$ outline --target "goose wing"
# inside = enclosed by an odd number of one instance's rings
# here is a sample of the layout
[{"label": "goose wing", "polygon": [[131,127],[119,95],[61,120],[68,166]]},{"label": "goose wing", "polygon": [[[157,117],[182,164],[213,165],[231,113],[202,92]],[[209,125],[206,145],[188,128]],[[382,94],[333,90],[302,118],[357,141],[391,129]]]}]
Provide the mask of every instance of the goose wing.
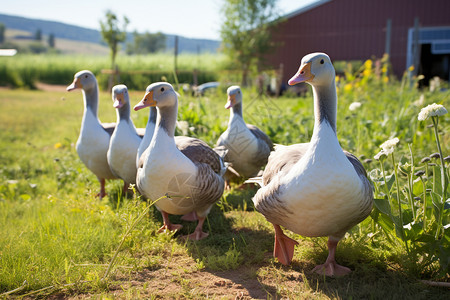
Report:
[{"label": "goose wing", "polygon": [[301,159],[308,149],[310,143],[302,143],[286,146],[279,145],[275,149],[269,156],[268,163],[264,171],[263,176],[263,184],[266,185],[272,180],[275,175],[282,171],[286,173]]},{"label": "goose wing", "polygon": [[117,125],[116,123],[101,123],[101,124],[103,128],[109,135],[111,137]]}]

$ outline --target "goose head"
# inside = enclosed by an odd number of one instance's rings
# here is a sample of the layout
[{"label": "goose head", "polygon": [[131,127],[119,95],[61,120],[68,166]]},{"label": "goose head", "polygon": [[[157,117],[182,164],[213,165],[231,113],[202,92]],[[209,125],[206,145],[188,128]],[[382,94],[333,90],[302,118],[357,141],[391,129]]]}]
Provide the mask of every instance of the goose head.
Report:
[{"label": "goose head", "polygon": [[313,86],[317,86],[328,85],[332,82],[334,82],[335,74],[335,70],[328,55],[324,53],[312,53],[303,57],[301,64],[298,71],[288,82],[289,85],[294,85],[303,82],[305,82]]},{"label": "goose head", "polygon": [[87,70],[77,72],[74,76],[74,79],[71,85],[69,85],[66,89],[67,91],[71,91],[79,88],[85,90],[85,91],[93,89],[95,89],[97,85],[97,81],[94,74],[91,71]]},{"label": "goose head", "polygon": [[239,86],[235,85],[236,86],[230,86],[227,90],[228,99],[226,104],[224,108],[228,109],[238,104],[242,103],[242,92]]},{"label": "goose head", "polygon": [[113,87],[112,91],[112,95],[113,107],[118,109],[122,107],[127,103],[129,103],[129,99],[128,90],[126,86],[122,84],[121,85],[117,85]]},{"label": "goose head", "polygon": [[159,82],[151,84],[147,87],[146,92],[143,99],[139,103],[134,106],[135,111],[142,109],[146,107],[155,107],[159,108],[168,107],[172,107],[177,105],[177,94],[173,88],[171,84],[164,82]]}]

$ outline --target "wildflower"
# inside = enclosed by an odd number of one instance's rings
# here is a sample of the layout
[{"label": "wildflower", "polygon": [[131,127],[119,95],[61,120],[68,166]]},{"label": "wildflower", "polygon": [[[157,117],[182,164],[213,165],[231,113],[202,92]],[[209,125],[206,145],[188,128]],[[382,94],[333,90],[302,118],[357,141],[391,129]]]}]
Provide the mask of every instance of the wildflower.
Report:
[{"label": "wildflower", "polygon": [[413,225],[415,225],[415,222],[414,221],[410,223],[403,226],[404,230],[405,229],[411,230]]},{"label": "wildflower", "polygon": [[422,108],[418,116],[418,120],[421,121],[423,121],[429,118],[430,117],[437,116],[441,116],[447,114],[447,112],[448,112],[444,106],[439,104],[434,103],[429,105],[424,108]]},{"label": "wildflower", "polygon": [[394,152],[395,145],[399,142],[399,140],[398,138],[394,138],[386,141],[382,144],[381,143],[380,147],[385,154],[388,155]]},{"label": "wildflower", "polygon": [[59,143],[55,143],[54,146],[55,149],[58,149],[62,147],[62,143],[58,142]]},{"label": "wildflower", "polygon": [[372,64],[373,64],[372,60],[369,59],[364,62],[364,66],[366,69],[370,69],[372,68]]},{"label": "wildflower", "polygon": [[414,71],[415,67],[414,69],[414,65],[412,65],[407,69],[411,72]]},{"label": "wildflower", "polygon": [[352,102],[349,107],[350,112],[351,111],[354,111],[361,107],[362,104],[359,102]]},{"label": "wildflower", "polygon": [[352,89],[352,84],[350,83],[348,83],[344,85],[344,92],[350,92]]},{"label": "wildflower", "polygon": [[430,157],[430,158],[434,158],[435,159],[440,158],[440,154],[436,152],[436,153],[431,154]]},{"label": "wildflower", "polygon": [[434,77],[430,80],[429,85],[430,92],[432,92],[436,91],[440,89],[440,78],[437,76]]},{"label": "wildflower", "polygon": [[416,172],[415,171],[414,175],[419,177],[424,175],[425,173],[425,171],[421,170]]},{"label": "wildflower", "polygon": [[424,105],[425,101],[424,94],[421,94],[419,98],[418,100],[417,98],[417,100],[413,102],[413,106],[414,105],[418,107],[420,107]]},{"label": "wildflower", "polygon": [[400,162],[398,165],[398,169],[403,175],[407,175],[411,172],[412,168],[412,165],[407,162],[403,164]]},{"label": "wildflower", "polygon": [[380,160],[382,158],[387,156],[387,154],[382,150],[374,156],[375,161],[376,160]]},{"label": "wildflower", "polygon": [[432,159],[429,157],[424,157],[420,162],[423,163],[428,162]]},{"label": "wildflower", "polygon": [[177,126],[181,131],[183,135],[188,135],[189,127],[189,123],[186,121],[177,121]]}]

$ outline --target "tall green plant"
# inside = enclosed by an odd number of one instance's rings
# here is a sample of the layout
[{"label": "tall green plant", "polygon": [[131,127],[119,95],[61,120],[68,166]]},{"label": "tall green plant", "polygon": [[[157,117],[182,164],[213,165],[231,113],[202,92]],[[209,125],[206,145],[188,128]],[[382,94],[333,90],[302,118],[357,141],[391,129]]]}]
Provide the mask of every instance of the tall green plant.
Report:
[{"label": "tall green plant", "polygon": [[108,10],[105,15],[105,20],[100,21],[101,33],[104,40],[110,48],[111,66],[113,69],[115,66],[115,60],[117,53],[119,49],[119,43],[126,41],[126,28],[129,22],[128,18],[124,15],[122,25],[118,18],[113,12]]},{"label": "tall green plant", "polygon": [[[416,166],[412,145],[409,144],[410,161],[396,163],[394,157],[394,146],[399,142],[398,138],[387,141],[381,145],[382,150],[374,158],[380,162],[381,172],[370,172],[371,178],[375,186],[375,210],[372,216],[373,220],[383,229],[391,242],[400,241],[404,246],[408,257],[414,264],[415,268],[427,268],[435,262],[439,263],[442,274],[448,272],[450,253],[450,235],[444,231],[449,228],[450,214],[450,199],[447,199],[448,177],[443,154],[440,143],[438,127],[440,117],[448,112],[442,105],[432,104],[422,109],[418,117],[418,121],[424,121],[431,117],[433,124],[434,134],[438,152],[421,160],[420,165]],[[390,156],[393,170],[392,174],[387,174],[384,167],[387,156]],[[430,163],[432,158],[439,159],[439,172],[430,172],[429,164],[435,167],[436,163]],[[406,177],[406,181],[400,179],[402,175]]]},{"label": "tall green plant", "polygon": [[221,37],[223,41],[224,52],[228,55],[231,60],[235,61],[235,65],[237,69],[242,70],[242,85],[247,86],[249,73],[252,67],[261,65],[264,55],[274,49],[274,44],[271,38],[270,26],[275,24],[270,22],[275,20],[277,16],[276,9],[276,0],[225,0],[222,8],[222,12],[225,20],[221,27]]}]

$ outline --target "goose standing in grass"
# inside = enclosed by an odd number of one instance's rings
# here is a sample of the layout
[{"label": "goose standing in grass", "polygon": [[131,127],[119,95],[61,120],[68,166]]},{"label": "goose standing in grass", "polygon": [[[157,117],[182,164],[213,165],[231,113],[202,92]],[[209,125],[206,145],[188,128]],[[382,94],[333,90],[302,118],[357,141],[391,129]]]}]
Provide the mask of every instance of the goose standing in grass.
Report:
[{"label": "goose standing in grass", "polygon": [[222,133],[217,142],[217,146],[223,146],[228,150],[225,159],[235,171],[245,178],[256,176],[262,167],[266,165],[270,153],[273,149],[273,144],[269,137],[256,126],[244,123],[243,115],[242,92],[239,86],[232,86],[227,89],[228,99],[225,108],[230,110],[230,116],[228,126],[225,132]]},{"label": "goose standing in grass", "polygon": [[137,173],[136,161],[137,151],[142,139],[138,134],[134,125],[130,117],[130,103],[128,89],[124,84],[114,86],[112,90],[112,95],[113,105],[116,109],[117,117],[117,125],[111,137],[107,158],[108,163],[113,174],[122,179],[124,182],[123,192],[125,193],[128,189],[129,184],[136,184],[136,171]]},{"label": "goose standing in grass", "polygon": [[137,110],[150,106],[157,106],[157,114],[156,127],[150,144],[141,156],[137,173],[137,188],[144,195],[153,200],[159,199],[155,204],[162,214],[164,224],[159,231],[171,230],[179,230],[183,226],[179,224],[172,224],[169,219],[169,214],[185,215],[194,212],[198,218],[198,224],[194,232],[188,236],[191,240],[199,240],[207,237],[208,233],[203,232],[203,224],[213,204],[220,199],[224,189],[224,181],[222,177],[226,169],[220,156],[204,142],[196,138],[184,137],[174,137],[178,108],[178,96],[170,83],[160,82],[154,83],[147,87],[145,97],[133,108]]},{"label": "goose standing in grass", "polygon": [[275,231],[274,255],[282,263],[286,265],[292,261],[296,241],[286,236],[280,226],[284,227],[298,234],[311,237],[328,236],[328,258],[324,264],[316,266],[313,271],[330,276],[340,276],[351,272],[349,268],[338,265],[335,260],[336,247],[347,231],[367,217],[371,211],[373,200],[372,188],[362,164],[354,155],[342,150],[336,134],[337,98],[335,80],[335,71],[329,57],[323,53],[314,53],[305,56],[302,60],[299,70],[289,81],[290,86],[304,81],[312,86],[314,98],[314,109],[315,121],[313,134],[309,143],[281,147],[271,154],[262,177],[262,186],[253,198],[256,209],[260,212],[273,224]]},{"label": "goose standing in grass", "polygon": [[75,74],[73,83],[67,87],[67,91],[71,91],[80,88],[82,91],[84,103],[84,111],[81,126],[80,134],[76,144],[76,150],[81,160],[86,166],[90,170],[96,175],[100,183],[100,191],[98,195],[101,199],[106,195],[105,188],[105,179],[118,179],[111,171],[107,159],[107,153],[109,146],[111,136],[115,128],[115,123],[103,124],[98,120],[98,96],[99,94],[97,81],[94,74],[86,69]]}]

